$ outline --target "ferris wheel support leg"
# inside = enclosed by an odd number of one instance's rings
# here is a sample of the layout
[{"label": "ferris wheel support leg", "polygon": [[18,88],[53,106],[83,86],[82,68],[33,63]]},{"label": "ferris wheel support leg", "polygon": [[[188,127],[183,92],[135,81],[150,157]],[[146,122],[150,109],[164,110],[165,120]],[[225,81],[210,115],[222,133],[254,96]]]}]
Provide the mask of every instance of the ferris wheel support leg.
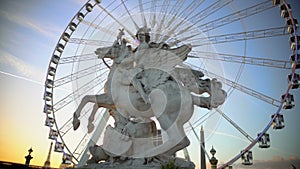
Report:
[{"label": "ferris wheel support leg", "polygon": [[77,166],[80,166],[78,167],[85,165],[90,156],[88,152],[90,147],[95,145],[97,141],[98,141],[106,126],[106,124],[110,116],[108,110],[106,110],[103,115],[100,121],[96,126],[95,131],[92,136],[85,148],[86,149],[82,152],[82,156],[80,158]]}]

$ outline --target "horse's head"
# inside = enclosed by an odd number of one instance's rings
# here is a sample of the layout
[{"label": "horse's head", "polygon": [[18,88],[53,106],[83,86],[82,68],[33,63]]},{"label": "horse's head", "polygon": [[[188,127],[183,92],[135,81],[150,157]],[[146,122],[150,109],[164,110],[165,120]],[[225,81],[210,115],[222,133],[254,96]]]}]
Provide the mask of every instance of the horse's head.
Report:
[{"label": "horse's head", "polygon": [[114,45],[109,47],[105,47],[97,48],[95,52],[95,53],[98,57],[99,58],[107,58],[114,59],[118,57],[120,53],[120,45]]},{"label": "horse's head", "polygon": [[124,39],[120,44],[116,42],[111,46],[109,47],[104,47],[98,48],[95,52],[95,53],[98,57],[99,58],[103,59],[104,58],[109,58],[113,60],[117,63],[121,63],[122,60],[126,57],[131,54],[131,48],[130,46],[126,46],[126,42]]}]

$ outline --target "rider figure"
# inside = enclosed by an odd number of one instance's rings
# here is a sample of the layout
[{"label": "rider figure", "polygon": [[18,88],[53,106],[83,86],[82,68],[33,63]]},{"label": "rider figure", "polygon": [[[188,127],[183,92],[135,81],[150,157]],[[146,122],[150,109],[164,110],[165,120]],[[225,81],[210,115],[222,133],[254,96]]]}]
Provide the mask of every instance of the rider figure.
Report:
[{"label": "rider figure", "polygon": [[[140,28],[137,32],[136,37],[139,42],[139,44],[137,48],[133,51],[138,57],[141,55],[145,54],[146,51],[149,47],[150,36],[149,33],[150,29],[143,27],[144,28]],[[134,87],[139,93],[146,104],[150,104],[150,100],[148,94],[146,94],[143,87],[142,86],[141,82],[137,79],[139,77],[135,76],[134,76],[132,80],[132,84]],[[139,66],[135,66],[137,65],[135,61],[134,60],[133,64],[136,74],[141,72],[145,69],[144,68],[142,64],[139,64]]]},{"label": "rider figure", "polygon": [[[140,57],[148,52],[149,45],[150,37],[149,33],[150,29],[145,27],[143,27],[138,30],[136,34],[136,37],[139,43],[139,45],[132,52],[134,53],[131,53],[131,49],[129,51],[124,49],[124,44],[126,48],[127,47],[126,45],[127,41],[121,37],[124,35],[124,29],[119,29],[120,31],[117,37],[117,39],[114,43],[114,45],[120,45],[121,47],[121,51],[122,51],[119,56],[115,59],[115,62],[122,62],[125,66],[127,62],[133,67],[131,74],[135,75],[132,79],[131,83],[141,96],[143,100],[146,104],[150,104],[150,100],[148,94],[145,92],[143,87],[141,83],[138,79],[139,77],[135,76],[137,75],[144,70],[144,68],[143,63],[137,63]],[[126,54],[126,57],[131,54],[135,56],[131,56],[131,59],[127,60],[128,61],[123,60]],[[130,52],[130,53],[125,53],[127,52],[125,51]]]},{"label": "rider figure", "polygon": [[139,41],[139,45],[135,50],[134,52],[145,49],[149,48],[149,44],[148,44],[150,40],[149,30],[151,29],[149,29],[144,27],[142,28],[141,28],[137,31],[136,36],[137,40]]}]

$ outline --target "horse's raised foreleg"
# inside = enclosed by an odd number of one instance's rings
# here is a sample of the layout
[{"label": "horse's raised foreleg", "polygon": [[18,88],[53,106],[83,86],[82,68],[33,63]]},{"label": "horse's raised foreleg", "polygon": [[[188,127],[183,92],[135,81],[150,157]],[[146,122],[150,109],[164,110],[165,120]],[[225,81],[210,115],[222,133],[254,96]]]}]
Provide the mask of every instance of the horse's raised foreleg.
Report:
[{"label": "horse's raised foreleg", "polygon": [[97,102],[95,95],[87,95],[83,97],[79,105],[74,113],[73,118],[73,129],[76,130],[77,130],[80,125],[80,119],[79,121],[80,114],[83,108],[86,104],[90,102],[95,103]]},{"label": "horse's raised foreleg", "polygon": [[[84,96],[75,112],[74,111],[73,122],[73,126],[74,130],[75,130],[79,127],[80,123],[79,117],[82,110],[85,105],[90,102],[91,103],[95,103],[92,114],[90,115],[93,116],[88,119],[94,120],[95,113],[96,113],[98,108],[101,107],[109,108],[113,108],[115,107],[111,98],[106,94],[102,94],[100,95],[88,95]],[[98,107],[95,107],[96,106]]]}]

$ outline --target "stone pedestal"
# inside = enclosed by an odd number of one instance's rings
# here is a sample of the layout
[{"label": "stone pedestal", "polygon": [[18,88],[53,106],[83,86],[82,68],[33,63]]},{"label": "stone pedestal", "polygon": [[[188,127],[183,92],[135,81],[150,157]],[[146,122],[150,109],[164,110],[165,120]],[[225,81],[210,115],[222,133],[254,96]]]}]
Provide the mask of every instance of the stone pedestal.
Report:
[{"label": "stone pedestal", "polygon": [[[161,169],[163,165],[165,165],[168,163],[163,160],[157,159],[153,159],[149,162],[146,165],[145,163],[145,159],[125,159],[127,160],[123,160],[111,162],[101,162],[97,164],[90,164],[80,167],[77,168],[80,169]],[[187,161],[181,158],[173,158],[170,160],[174,161],[175,166],[177,166],[181,169],[195,169],[195,165],[193,162]]]}]

